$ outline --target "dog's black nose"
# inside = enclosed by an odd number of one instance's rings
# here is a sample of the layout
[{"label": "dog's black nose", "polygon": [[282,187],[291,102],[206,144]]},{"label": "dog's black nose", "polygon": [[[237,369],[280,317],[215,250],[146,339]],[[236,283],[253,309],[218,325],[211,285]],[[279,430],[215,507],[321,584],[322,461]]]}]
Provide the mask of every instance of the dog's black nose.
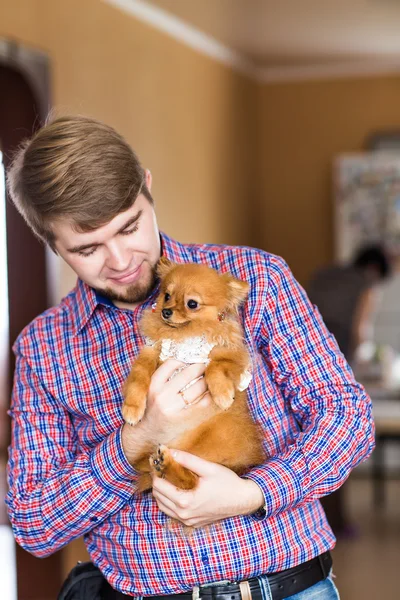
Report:
[{"label": "dog's black nose", "polygon": [[168,308],[164,308],[163,310],[162,308],[162,314],[165,319],[169,319],[172,316],[173,312],[172,310]]}]

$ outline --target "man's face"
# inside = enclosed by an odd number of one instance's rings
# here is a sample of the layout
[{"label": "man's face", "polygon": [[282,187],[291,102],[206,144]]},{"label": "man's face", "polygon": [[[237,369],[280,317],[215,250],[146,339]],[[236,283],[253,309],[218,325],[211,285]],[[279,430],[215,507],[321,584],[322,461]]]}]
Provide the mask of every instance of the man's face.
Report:
[{"label": "man's face", "polygon": [[75,231],[69,221],[59,221],[53,225],[56,250],[83,281],[115,302],[117,306],[135,305],[146,299],[154,286],[156,264],[160,256],[160,239],[154,209],[146,198],[141,193],[130,209],[116,216],[107,224],[91,232],[81,233]]}]

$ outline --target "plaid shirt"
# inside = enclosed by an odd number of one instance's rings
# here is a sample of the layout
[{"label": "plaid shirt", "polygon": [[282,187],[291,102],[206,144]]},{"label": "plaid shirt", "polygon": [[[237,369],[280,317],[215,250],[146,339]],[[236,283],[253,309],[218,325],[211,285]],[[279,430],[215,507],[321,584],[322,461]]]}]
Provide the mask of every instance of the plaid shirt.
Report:
[{"label": "plaid shirt", "polygon": [[60,304],[37,318],[21,333],[14,347],[17,363],[12,406],[13,440],[9,458],[9,491],[7,503],[16,540],[22,547],[43,558],[83,534],[91,558],[114,588],[131,595],[170,594],[189,590],[197,585],[220,580],[238,581],[295,566],[333,547],[335,540],[318,498],[335,490],[343,483],[352,468],[369,455],[375,442],[370,400],[361,386],[357,384],[333,337],[282,259],[253,248],[209,245],[183,245],[162,234],[163,254],[173,261],[205,263],[222,272],[228,271],[251,284],[249,298],[241,313],[245,336],[253,361],[253,378],[247,393],[252,416],[263,428],[268,461],[245,475],[257,482],[265,495],[266,517],[241,516],[225,519],[209,531],[197,529],[191,537],[178,536],[166,527],[167,517],[160,512],[151,494],[134,494],[135,470],[126,462],[121,443],[121,387],[143,342],[137,327],[143,310],[153,303],[158,290],[133,311],[119,309],[99,296],[82,281]]}]

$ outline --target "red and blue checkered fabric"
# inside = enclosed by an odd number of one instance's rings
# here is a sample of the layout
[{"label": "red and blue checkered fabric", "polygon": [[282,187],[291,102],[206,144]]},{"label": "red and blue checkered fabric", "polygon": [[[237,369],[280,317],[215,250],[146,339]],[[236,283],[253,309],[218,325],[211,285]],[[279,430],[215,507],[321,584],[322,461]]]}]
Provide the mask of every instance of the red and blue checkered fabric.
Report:
[{"label": "red and blue checkered fabric", "polygon": [[253,361],[253,378],[247,393],[252,416],[263,428],[268,461],[248,474],[263,489],[267,510],[265,519],[243,516],[225,519],[210,530],[196,530],[192,536],[178,536],[166,527],[167,517],[159,511],[151,494],[134,494],[134,484],[137,474],[124,457],[121,442],[121,387],[143,342],[137,328],[143,309],[151,305],[158,290],[134,311],[118,309],[100,297],[82,281],[58,306],[45,312],[22,331],[14,346],[17,362],[12,405],[13,438],[8,468],[10,490],[6,501],[17,543],[39,557],[48,555],[82,534],[93,562],[99,566],[113,587],[130,595],[174,594],[211,581],[226,580],[236,581],[293,567],[333,547],[335,540],[318,499],[339,487],[353,468],[370,454],[375,442],[370,400],[361,386],[357,384],[333,337],[282,259],[253,248],[209,245],[183,245],[162,234],[163,254],[173,261],[203,263],[247,281],[251,285],[249,298],[241,313],[246,338]]}]

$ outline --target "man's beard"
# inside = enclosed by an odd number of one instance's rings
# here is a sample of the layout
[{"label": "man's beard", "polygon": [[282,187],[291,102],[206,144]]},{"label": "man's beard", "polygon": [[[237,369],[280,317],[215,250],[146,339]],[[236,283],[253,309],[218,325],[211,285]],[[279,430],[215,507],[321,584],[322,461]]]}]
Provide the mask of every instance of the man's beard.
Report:
[{"label": "man's beard", "polygon": [[142,302],[146,300],[155,286],[157,277],[156,270],[156,265],[150,265],[149,277],[144,281],[129,285],[123,292],[119,292],[111,288],[99,289],[97,290],[104,296],[112,301],[117,301],[129,304],[134,304]]}]

